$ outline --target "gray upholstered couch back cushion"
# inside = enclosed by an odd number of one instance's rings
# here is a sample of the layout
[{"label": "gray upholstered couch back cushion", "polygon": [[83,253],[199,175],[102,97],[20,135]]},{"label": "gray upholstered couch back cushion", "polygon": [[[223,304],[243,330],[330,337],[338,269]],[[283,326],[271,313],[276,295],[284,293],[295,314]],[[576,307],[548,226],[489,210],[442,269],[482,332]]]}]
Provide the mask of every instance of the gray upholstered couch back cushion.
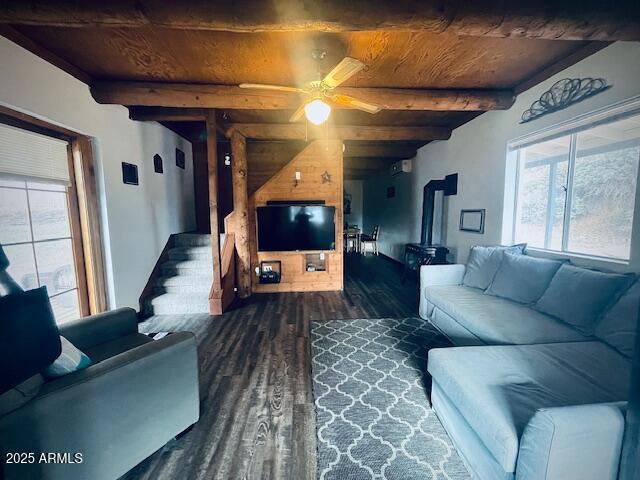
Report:
[{"label": "gray upholstered couch back cushion", "polygon": [[527,244],[521,244],[507,247],[501,246],[473,246],[470,251],[470,255],[466,267],[465,275],[462,282],[466,286],[486,290],[490,285],[500,265],[504,251],[516,254],[522,254]]},{"label": "gray upholstered couch back cushion", "polygon": [[585,335],[592,335],[598,322],[607,309],[615,303],[636,278],[634,274],[619,274],[602,272],[583,268],[568,264],[563,264],[558,270],[544,294],[534,306],[537,310],[555,317],[571,325]]},{"label": "gray upholstered couch back cushion", "polygon": [[605,315],[602,320],[595,329],[595,335],[603,341],[611,346],[627,357],[632,357],[638,328],[638,317],[640,309],[640,279],[633,284]]},{"label": "gray upholstered couch back cushion", "polygon": [[509,252],[505,252],[499,267],[490,286],[485,293],[509,299],[519,303],[531,304],[537,301],[545,292],[555,274],[563,263],[559,261],[533,257],[525,255],[515,255]]}]

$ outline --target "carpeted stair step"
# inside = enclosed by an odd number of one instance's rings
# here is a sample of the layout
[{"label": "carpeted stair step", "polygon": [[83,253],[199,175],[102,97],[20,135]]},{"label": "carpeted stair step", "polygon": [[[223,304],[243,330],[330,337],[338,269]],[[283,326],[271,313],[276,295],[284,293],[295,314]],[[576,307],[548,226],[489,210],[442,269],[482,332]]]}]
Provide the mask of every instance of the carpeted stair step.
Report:
[{"label": "carpeted stair step", "polygon": [[208,313],[209,309],[208,299],[208,295],[198,294],[183,294],[165,293],[150,298],[147,302],[146,309],[147,313],[153,315],[188,314]]},{"label": "carpeted stair step", "polygon": [[187,247],[210,246],[211,244],[211,236],[207,234],[183,233],[175,236],[175,247]]},{"label": "carpeted stair step", "polygon": [[164,276],[187,275],[212,275],[212,260],[171,260],[162,264],[162,272]]},{"label": "carpeted stair step", "polygon": [[164,276],[159,278],[154,285],[154,291],[157,293],[170,293],[181,294],[200,293],[206,295],[208,295],[212,282],[212,275],[177,275],[175,276]]},{"label": "carpeted stair step", "polygon": [[168,253],[169,259],[174,260],[212,260],[212,252],[210,246],[190,246],[188,247],[178,247],[170,249]]}]

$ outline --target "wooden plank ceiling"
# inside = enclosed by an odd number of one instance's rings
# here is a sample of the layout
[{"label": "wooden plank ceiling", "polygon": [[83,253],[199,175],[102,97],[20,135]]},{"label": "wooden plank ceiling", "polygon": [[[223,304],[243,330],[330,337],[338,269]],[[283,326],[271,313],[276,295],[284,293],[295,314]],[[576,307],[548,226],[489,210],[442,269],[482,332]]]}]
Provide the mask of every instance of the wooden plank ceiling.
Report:
[{"label": "wooden plank ceiling", "polygon": [[[605,34],[574,33],[571,41],[516,37],[506,34],[465,36],[459,27],[444,29],[439,33],[430,28],[417,31],[411,25],[405,29],[382,25],[364,32],[356,26],[329,31],[325,28],[258,28],[254,31],[224,31],[194,21],[198,8],[192,17],[181,12],[182,26],[164,20],[162,27],[137,16],[117,15],[117,3],[109,12],[94,16],[94,24],[77,11],[64,15],[60,12],[32,7],[42,2],[8,2],[12,8],[0,9],[0,33],[96,87],[92,91],[99,101],[129,105],[131,119],[160,121],[193,141],[202,141],[204,133],[202,99],[198,91],[204,85],[232,87],[244,82],[300,86],[318,77],[317,66],[310,53],[315,50],[326,50],[326,57],[321,64],[321,73],[326,73],[346,55],[361,60],[367,67],[342,85],[355,89],[398,89],[437,90],[445,95],[450,91],[454,102],[439,103],[434,109],[419,103],[397,109],[386,109],[374,115],[354,110],[335,109],[327,128],[346,133],[345,170],[347,178],[362,178],[398,159],[413,156],[418,147],[434,139],[447,138],[451,130],[467,122],[488,108],[508,108],[513,93],[538,82],[606,45],[591,38],[610,40]],[[304,146],[297,131],[285,128],[297,103],[296,99],[264,108],[217,108],[218,122],[223,125],[240,125],[261,140],[249,142],[249,158],[253,154],[265,165],[250,164],[249,168],[267,172]],[[158,91],[146,97],[126,95],[113,82],[153,82],[153,87],[189,84],[196,92],[179,101],[179,108],[171,102],[158,101]],[[459,95],[459,90],[495,94],[497,103],[482,107]],[[626,36],[635,35],[632,24],[620,29]],[[386,130],[369,130],[362,135],[360,127],[393,127]],[[398,135],[399,127],[411,127],[406,134]],[[384,90],[370,90],[372,98]],[[278,148],[287,153],[278,159]],[[547,30],[538,37],[552,37]],[[393,99],[391,106],[402,104]],[[93,8],[99,2],[87,2]],[[53,2],[63,6],[69,2]]]}]

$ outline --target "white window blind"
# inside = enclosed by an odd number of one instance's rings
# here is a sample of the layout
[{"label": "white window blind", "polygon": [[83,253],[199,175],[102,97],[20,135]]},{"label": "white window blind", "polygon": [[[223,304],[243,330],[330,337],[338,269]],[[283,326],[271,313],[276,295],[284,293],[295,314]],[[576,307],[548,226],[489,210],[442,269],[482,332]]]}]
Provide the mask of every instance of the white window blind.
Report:
[{"label": "white window blind", "polygon": [[70,181],[68,161],[67,142],[0,123],[0,174],[4,176],[43,180],[68,185]]}]

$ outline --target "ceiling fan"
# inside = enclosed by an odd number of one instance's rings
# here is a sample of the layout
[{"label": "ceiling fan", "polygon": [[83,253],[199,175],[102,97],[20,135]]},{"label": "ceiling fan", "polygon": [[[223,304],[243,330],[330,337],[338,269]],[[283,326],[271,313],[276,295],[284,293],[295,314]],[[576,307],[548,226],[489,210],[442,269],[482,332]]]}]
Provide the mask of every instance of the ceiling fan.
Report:
[{"label": "ceiling fan", "polygon": [[[272,90],[306,95],[310,98],[305,100],[290,118],[290,122],[297,122],[304,114],[309,121],[316,125],[322,124],[329,118],[332,104],[340,105],[374,114],[381,110],[380,106],[360,100],[351,96],[337,93],[333,93],[333,89],[341,84],[363,69],[365,65],[355,58],[345,57],[323,78],[308,83],[301,88],[285,86],[263,84],[245,83],[239,84],[240,88]],[[312,57],[319,63],[327,54],[323,51],[314,51]]]}]

